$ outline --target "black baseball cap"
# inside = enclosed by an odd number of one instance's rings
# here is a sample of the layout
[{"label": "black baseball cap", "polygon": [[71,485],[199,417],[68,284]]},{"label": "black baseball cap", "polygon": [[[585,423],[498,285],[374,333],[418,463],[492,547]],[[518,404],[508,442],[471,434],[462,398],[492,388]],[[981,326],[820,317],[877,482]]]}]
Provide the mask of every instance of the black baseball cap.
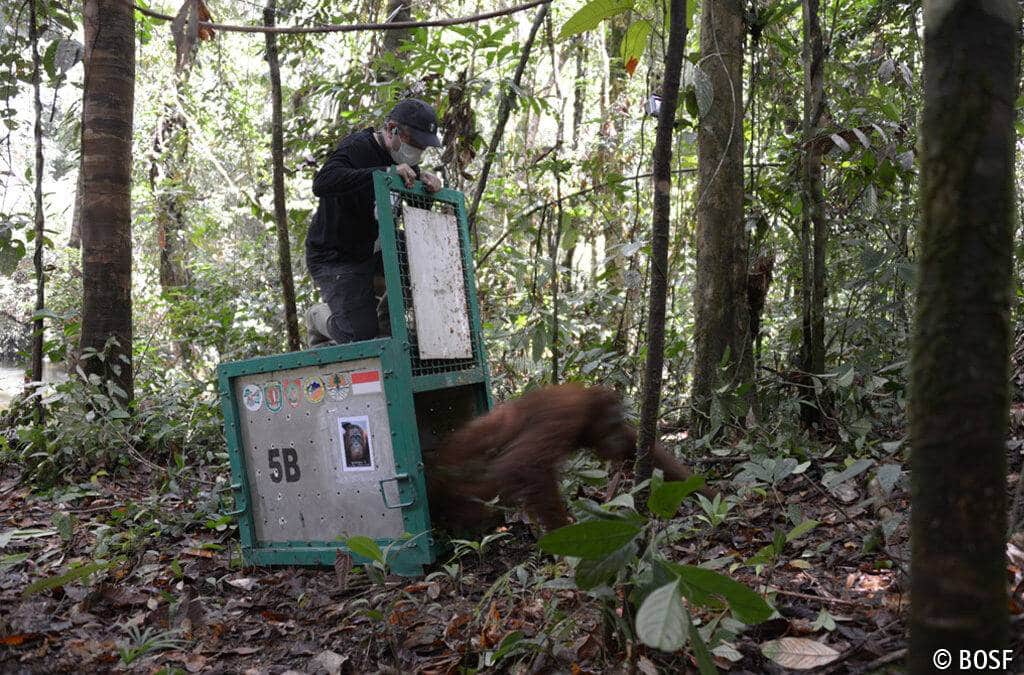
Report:
[{"label": "black baseball cap", "polygon": [[438,147],[442,145],[437,133],[437,119],[435,109],[421,99],[407,98],[395,105],[388,117],[393,120],[407,127],[414,143],[421,147]]}]

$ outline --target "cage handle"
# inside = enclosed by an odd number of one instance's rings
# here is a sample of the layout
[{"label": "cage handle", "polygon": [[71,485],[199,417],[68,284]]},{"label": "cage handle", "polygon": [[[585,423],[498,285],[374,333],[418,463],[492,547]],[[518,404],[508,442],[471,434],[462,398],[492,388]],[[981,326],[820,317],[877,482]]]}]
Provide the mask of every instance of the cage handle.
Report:
[{"label": "cage handle", "polygon": [[[415,501],[415,483],[411,482],[409,474],[401,473],[389,478],[382,479],[378,481],[378,485],[383,502],[386,508],[392,509],[409,507],[413,505]],[[396,504],[389,503],[388,498],[385,492],[384,487],[385,483],[392,482],[397,483],[404,480],[409,481],[413,494],[408,501],[404,502],[400,501]]]}]

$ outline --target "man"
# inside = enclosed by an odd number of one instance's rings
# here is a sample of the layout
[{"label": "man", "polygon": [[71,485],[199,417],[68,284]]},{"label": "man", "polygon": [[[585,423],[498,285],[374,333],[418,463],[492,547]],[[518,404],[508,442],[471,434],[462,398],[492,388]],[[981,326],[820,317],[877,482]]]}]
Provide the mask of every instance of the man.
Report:
[{"label": "man", "polygon": [[404,99],[393,108],[380,130],[369,128],[355,132],[344,138],[314,178],[313,191],[320,200],[307,237],[306,248],[307,266],[324,302],[307,309],[306,318],[311,348],[332,342],[340,344],[378,337],[378,324],[373,278],[382,265],[379,251],[375,251],[378,233],[372,175],[377,170],[398,174],[408,188],[419,178],[429,192],[435,192],[441,188],[440,180],[433,174],[420,171],[418,166],[423,152],[427,147],[439,147],[436,112],[429,104],[417,99]]}]

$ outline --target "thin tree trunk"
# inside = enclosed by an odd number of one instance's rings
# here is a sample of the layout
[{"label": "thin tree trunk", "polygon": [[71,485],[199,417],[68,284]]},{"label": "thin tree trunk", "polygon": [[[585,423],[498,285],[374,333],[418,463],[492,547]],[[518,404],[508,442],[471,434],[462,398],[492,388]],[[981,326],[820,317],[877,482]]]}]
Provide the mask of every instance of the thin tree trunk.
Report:
[{"label": "thin tree trunk", "polygon": [[1008,596],[1006,580],[1006,446],[1009,401],[1008,362],[1012,341],[1011,323],[1014,180],[1014,114],[1019,18],[1018,5],[1010,0],[992,0],[986,3],[954,0],[925,4],[924,105],[922,118],[920,271],[911,362],[910,436],[912,445],[912,569],[909,668],[912,673],[934,673],[933,656],[939,649],[962,650],[1000,650],[1008,647]]},{"label": "thin tree trunk", "polygon": [[[703,120],[698,130],[698,189],[696,246],[697,250],[694,296],[695,350],[692,396],[693,424],[699,438],[725,420],[712,418],[714,395],[723,384],[719,379],[719,365],[728,354],[724,383],[734,388],[744,383],[752,383],[752,351],[746,294],[746,239],[743,220],[743,122],[742,79],[744,31],[743,8],[739,3],[705,2],[702,7],[701,52],[707,56],[702,65],[713,87],[716,103]],[[748,395],[753,398],[752,385]]]},{"label": "thin tree trunk", "polygon": [[494,132],[490,141],[468,215],[469,226],[476,237],[476,217],[482,195],[485,189],[491,167],[497,154],[497,149],[503,136],[504,130],[511,112],[511,108],[516,98],[516,91],[519,87],[537,33],[547,14],[549,5],[545,4],[540,6],[537,12],[528,37],[523,46],[519,61],[513,75],[512,86],[508,87],[500,103]]},{"label": "thin tree trunk", "polygon": [[[573,91],[572,147],[574,151],[578,148],[585,104],[586,85],[585,72],[585,33],[578,36],[574,45],[576,70]],[[574,223],[576,230],[576,237],[573,244],[566,251],[563,265],[566,269],[565,287],[568,292],[573,291],[574,281],[574,259],[578,243],[586,225],[582,219],[576,219]]]},{"label": "thin tree trunk", "polygon": [[189,277],[185,260],[185,234],[186,224],[185,209],[186,197],[181,194],[181,188],[187,182],[183,170],[183,165],[186,160],[187,130],[184,119],[178,112],[175,105],[167,105],[164,112],[157,121],[153,137],[153,156],[151,162],[149,178],[155,204],[154,218],[156,227],[158,249],[160,253],[159,272],[161,287],[165,290],[187,285]]},{"label": "thin tree trunk", "polygon": [[83,352],[89,348],[102,353],[111,337],[117,342],[107,359],[87,358],[80,362],[85,372],[112,380],[121,390],[126,401],[135,398],[132,362],[132,298],[131,183],[135,53],[134,11],[131,5],[118,0],[86,0],[84,6],[85,64],[82,147],[83,158],[82,217],[83,302],[80,344]]},{"label": "thin tree trunk", "polygon": [[[907,178],[904,183],[901,195],[901,215],[898,219],[897,250],[900,264],[910,264],[909,246],[909,223],[913,221],[909,214],[916,214],[917,201],[913,199],[913,182]],[[896,274],[894,288],[895,322],[898,329],[903,335],[909,332],[909,318],[907,308],[907,285],[900,274]],[[910,11],[908,15],[908,27],[911,37],[911,47],[907,56],[909,69],[912,73],[917,71],[918,34],[917,11]],[[910,118],[914,127],[918,126],[917,111],[911,103],[909,107]]]},{"label": "thin tree trunk", "polygon": [[33,322],[33,332],[31,362],[31,381],[41,383],[43,376],[43,340],[44,326],[41,312],[45,307],[45,280],[43,264],[44,234],[44,213],[42,188],[44,165],[42,129],[42,107],[40,90],[41,74],[41,61],[38,48],[39,34],[38,29],[36,0],[29,0],[30,10],[30,39],[32,46],[33,73],[32,77],[34,97],[35,191],[34,199],[35,203],[34,223],[35,227],[35,247],[33,259],[36,278],[36,317]]},{"label": "thin tree trunk", "polygon": [[559,317],[560,284],[558,264],[558,255],[562,234],[563,212],[561,201],[561,174],[556,170],[555,178],[556,182],[556,200],[555,220],[549,245],[551,269],[552,304],[551,330],[552,368],[552,384],[558,385],[560,379],[560,363],[561,351]]},{"label": "thin tree trunk", "polygon": [[[820,145],[814,141],[818,134],[825,103],[823,83],[824,54],[819,13],[819,0],[802,0],[803,18],[804,104],[803,117],[803,135],[805,148],[802,176],[802,193],[803,207],[801,215],[802,251],[805,270],[802,280],[804,305],[802,354],[804,358],[801,368],[808,373],[819,374],[824,373],[824,309],[825,249],[827,233],[823,207],[822,160]],[[818,399],[814,406],[802,406],[801,413],[804,423],[809,426],[820,421],[824,402]],[[812,233],[813,243],[806,239]]]},{"label": "thin tree trunk", "polygon": [[[276,37],[274,33],[265,33],[266,57],[269,65],[272,101],[272,148],[274,209],[278,243],[279,265],[288,341],[288,350],[299,351],[301,346],[297,316],[287,212],[285,199],[281,86]],[[275,25],[276,0],[268,0],[264,13],[265,24],[269,26]]]},{"label": "thin tree trunk", "polygon": [[636,475],[639,482],[652,476],[651,449],[657,438],[656,424],[659,414],[664,361],[665,317],[668,282],[668,255],[671,212],[671,167],[673,132],[680,82],[681,67],[687,34],[686,19],[686,0],[672,0],[670,6],[669,43],[665,54],[664,79],[661,92],[663,100],[659,113],[653,157],[653,185],[652,248],[650,264],[650,284],[647,335],[648,346],[642,391]]},{"label": "thin tree trunk", "polygon": [[76,182],[76,190],[72,218],[71,227],[67,247],[79,249],[81,246],[81,218],[83,191],[84,169],[84,163],[82,158],[81,149],[81,131],[78,137],[80,137],[79,152],[80,156],[78,164],[78,176]]},{"label": "thin tree trunk", "polygon": [[585,65],[586,32],[576,37],[575,52],[575,62],[576,68],[574,86],[572,133],[572,150],[578,149],[580,138],[580,133],[586,102],[586,89],[587,83]]}]

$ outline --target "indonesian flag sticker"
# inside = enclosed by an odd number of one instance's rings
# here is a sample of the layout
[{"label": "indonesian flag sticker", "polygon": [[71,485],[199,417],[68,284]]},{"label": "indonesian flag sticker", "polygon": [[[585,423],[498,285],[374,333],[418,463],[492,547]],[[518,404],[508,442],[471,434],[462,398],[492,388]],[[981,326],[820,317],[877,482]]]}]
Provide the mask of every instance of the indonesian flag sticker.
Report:
[{"label": "indonesian flag sticker", "polygon": [[356,371],[351,374],[351,390],[353,395],[357,395],[373,393],[378,393],[382,391],[380,371],[376,370],[370,371]]}]

